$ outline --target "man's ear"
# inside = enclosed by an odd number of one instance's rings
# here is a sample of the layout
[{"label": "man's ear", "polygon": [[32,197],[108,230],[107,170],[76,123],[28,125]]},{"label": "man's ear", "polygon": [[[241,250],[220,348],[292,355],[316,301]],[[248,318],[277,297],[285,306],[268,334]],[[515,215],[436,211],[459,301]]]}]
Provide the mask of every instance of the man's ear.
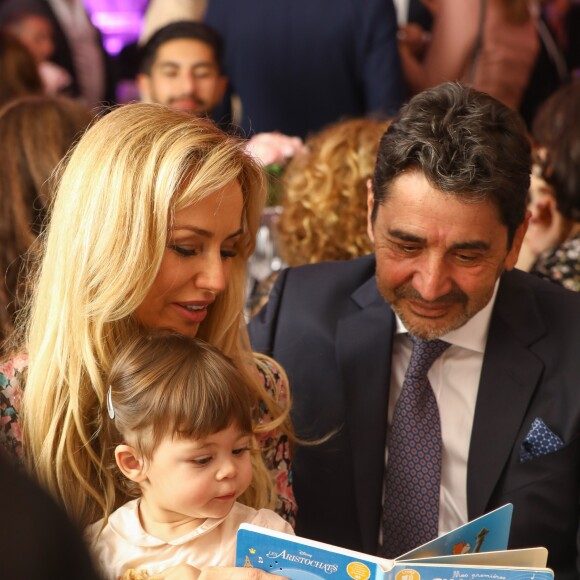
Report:
[{"label": "man's ear", "polygon": [[372,243],[374,243],[374,236],[372,220],[372,214],[374,209],[375,203],[373,191],[372,186],[372,180],[369,178],[366,183],[367,187],[367,232]]},{"label": "man's ear", "polygon": [[143,73],[139,73],[136,77],[135,81],[140,97],[143,102],[151,102],[151,95],[150,86],[151,80],[149,75]]},{"label": "man's ear", "polygon": [[512,245],[507,255],[505,262],[505,270],[512,270],[516,265],[524,239],[526,233],[531,219],[531,212],[527,209],[524,222],[516,229],[512,243]]},{"label": "man's ear", "polygon": [[146,479],[146,474],[142,457],[131,445],[122,444],[115,447],[115,458],[117,465],[125,477],[137,483],[143,483]]}]

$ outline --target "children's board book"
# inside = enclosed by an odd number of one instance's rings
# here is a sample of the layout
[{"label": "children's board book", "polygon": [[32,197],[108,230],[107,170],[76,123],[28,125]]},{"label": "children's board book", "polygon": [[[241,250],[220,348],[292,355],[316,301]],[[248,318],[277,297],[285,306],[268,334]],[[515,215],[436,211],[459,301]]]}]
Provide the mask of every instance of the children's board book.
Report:
[{"label": "children's board book", "polygon": [[390,560],[271,530],[250,524],[242,524],[237,535],[236,566],[257,568],[293,580],[317,580],[322,579],[345,580],[554,580],[553,572],[546,567],[547,550],[543,547],[513,550],[507,550],[513,505],[507,504],[395,559]]}]

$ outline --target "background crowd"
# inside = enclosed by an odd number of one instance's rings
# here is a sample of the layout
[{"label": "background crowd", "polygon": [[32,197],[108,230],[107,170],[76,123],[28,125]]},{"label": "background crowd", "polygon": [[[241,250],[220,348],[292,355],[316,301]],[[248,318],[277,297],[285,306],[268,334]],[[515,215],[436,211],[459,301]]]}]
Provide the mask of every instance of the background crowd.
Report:
[{"label": "background crowd", "polygon": [[[82,0],[0,0],[0,449],[0,493],[12,493],[21,477],[32,476],[14,497],[24,524],[62,531],[62,543],[78,541],[80,527],[102,575],[115,578],[148,562],[150,579],[250,578],[231,566],[232,522],[248,521],[369,552],[395,557],[397,544],[388,545],[389,489],[398,449],[390,444],[416,340],[444,339],[450,344],[428,373],[441,411],[443,462],[441,498],[431,535],[444,532],[506,499],[526,510],[531,498],[518,490],[535,481],[521,471],[519,450],[539,421],[559,456],[573,457],[578,426],[571,386],[579,377],[568,353],[577,336],[580,269],[580,2],[573,0],[284,0],[150,0],[144,12],[141,36],[115,56],[108,54]],[[182,388],[213,392],[216,375],[233,384],[205,414],[168,412],[124,423],[123,405],[135,405],[153,384],[163,398],[162,364],[187,369],[192,360],[159,354],[159,368],[138,367],[170,330],[175,350],[209,352],[198,375]],[[570,491],[580,478],[577,459],[540,470],[561,494],[548,516],[515,517],[513,546],[548,543],[558,580],[578,577],[578,504],[567,513]],[[155,465],[165,441],[189,440],[188,453],[220,482],[220,510],[202,496],[194,505],[168,496]],[[506,364],[495,350],[500,342],[524,371],[515,381],[537,391],[514,402],[513,430],[500,429],[495,440],[503,471],[485,454],[482,430],[496,395],[485,399],[491,374]],[[423,249],[470,230],[484,240],[441,262],[423,257]],[[40,556],[15,568],[10,578],[52,577],[42,539],[30,533],[30,552]],[[74,558],[56,547],[51,553],[70,579],[94,574],[80,543]],[[456,378],[466,368],[471,391],[460,403],[440,399],[441,376]],[[415,307],[436,319],[459,305],[466,310],[450,327],[417,323]],[[180,559],[179,543],[210,547],[219,542],[213,558]],[[364,421],[368,404],[385,412],[369,420],[376,436],[371,444],[348,420]],[[485,499],[466,468],[501,475]],[[370,377],[379,344],[393,352],[393,371],[382,366]],[[350,460],[374,481],[364,500]],[[127,532],[131,548],[114,546],[108,525]],[[483,210],[476,221],[464,202],[471,194]],[[175,394],[172,410],[202,405]],[[20,554],[16,532],[10,532],[4,549]],[[362,381],[369,386],[365,401],[348,389]],[[405,272],[422,280],[410,286],[394,280]],[[465,425],[448,418],[452,412],[467,408]],[[129,365],[128,380],[117,379],[119,365]],[[379,374],[391,391],[373,390]],[[474,260],[471,277],[455,270]],[[432,232],[447,219],[450,234]],[[557,534],[550,520],[563,512]],[[495,247],[505,232],[508,251]],[[340,471],[342,484],[328,492]],[[465,446],[451,442],[450,428]],[[42,509],[28,507],[30,494]],[[461,348],[480,352],[470,359]],[[339,530],[338,515],[350,532]]]}]

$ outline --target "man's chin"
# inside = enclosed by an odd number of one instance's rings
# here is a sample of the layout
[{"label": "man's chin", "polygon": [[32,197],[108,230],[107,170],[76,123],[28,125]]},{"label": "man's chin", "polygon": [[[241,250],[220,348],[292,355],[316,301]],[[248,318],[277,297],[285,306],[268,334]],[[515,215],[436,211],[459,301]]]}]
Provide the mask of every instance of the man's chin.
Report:
[{"label": "man's chin", "polygon": [[391,306],[400,319],[410,334],[424,340],[432,340],[440,338],[450,332],[459,328],[465,324],[469,318],[465,312],[457,313],[448,313],[447,315],[433,316],[420,315],[405,308],[401,308],[396,305]]},{"label": "man's chin", "polygon": [[196,116],[202,116],[207,114],[207,110],[205,106],[201,104],[189,101],[174,101],[169,103],[170,107],[181,111],[189,113]]}]

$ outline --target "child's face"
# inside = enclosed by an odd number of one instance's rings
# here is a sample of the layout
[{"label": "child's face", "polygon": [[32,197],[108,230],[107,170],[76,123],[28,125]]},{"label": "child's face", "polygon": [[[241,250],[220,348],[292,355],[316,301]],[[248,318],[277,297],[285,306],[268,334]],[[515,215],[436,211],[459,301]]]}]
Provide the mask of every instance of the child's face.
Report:
[{"label": "child's face", "polygon": [[252,479],[252,468],[249,449],[251,438],[247,433],[241,432],[237,426],[231,426],[204,439],[183,439],[166,436],[154,452],[152,459],[145,467],[146,481],[141,485],[143,493],[142,506],[148,514],[158,521],[167,523],[179,521],[185,516],[191,518],[221,518],[228,514],[237,498],[248,488]]}]

